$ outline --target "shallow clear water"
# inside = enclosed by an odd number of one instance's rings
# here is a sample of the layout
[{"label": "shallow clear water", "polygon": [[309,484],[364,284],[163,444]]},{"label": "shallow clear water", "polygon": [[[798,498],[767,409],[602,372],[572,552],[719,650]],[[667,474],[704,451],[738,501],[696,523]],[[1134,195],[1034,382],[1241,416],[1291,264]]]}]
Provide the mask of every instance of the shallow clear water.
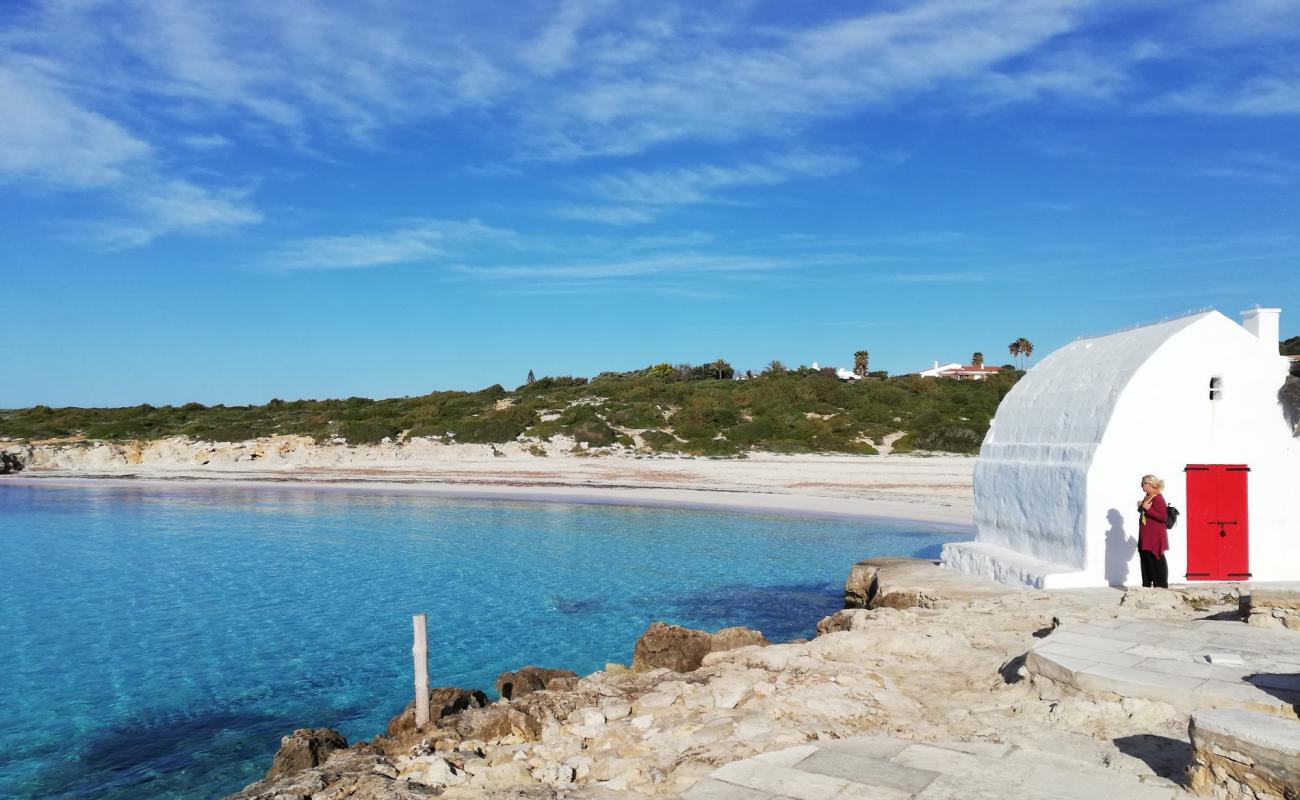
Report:
[{"label": "shallow clear water", "polygon": [[0,486],[0,797],[216,798],[261,777],[282,736],[297,726],[332,726],[354,741],[377,733],[411,696],[411,613],[428,612],[431,683],[491,689],[497,673],[529,664],[591,672],[609,661],[630,662],[633,642],[653,619],[700,628],[748,625],[779,641],[813,635],[817,620],[840,607],[843,579],[854,560],[884,554],[930,556],[962,533],[911,524],[578,504],[451,500],[410,494],[266,487]]}]

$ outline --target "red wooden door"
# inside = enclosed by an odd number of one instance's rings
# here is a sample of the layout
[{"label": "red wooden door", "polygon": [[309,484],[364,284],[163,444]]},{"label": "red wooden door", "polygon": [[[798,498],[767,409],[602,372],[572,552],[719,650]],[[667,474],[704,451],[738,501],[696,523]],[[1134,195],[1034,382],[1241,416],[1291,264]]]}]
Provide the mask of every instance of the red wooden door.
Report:
[{"label": "red wooden door", "polygon": [[1248,490],[1247,479],[1249,467],[1245,465],[1189,465],[1185,468],[1187,484],[1186,500],[1187,570],[1186,577],[1190,580],[1244,580],[1250,578],[1249,562]]}]

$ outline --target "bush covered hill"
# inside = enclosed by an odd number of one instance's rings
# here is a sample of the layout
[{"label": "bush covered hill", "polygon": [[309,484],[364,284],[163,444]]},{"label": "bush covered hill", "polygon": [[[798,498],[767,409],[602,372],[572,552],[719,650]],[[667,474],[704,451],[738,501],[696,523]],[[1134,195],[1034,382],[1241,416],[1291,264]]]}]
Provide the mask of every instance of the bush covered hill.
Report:
[{"label": "bush covered hill", "polygon": [[892,432],[906,433],[894,445],[895,451],[930,450],[976,453],[1000,400],[1023,373],[1010,369],[984,382],[874,374],[860,381],[841,381],[830,370],[772,368],[747,380],[733,380],[730,367],[720,368],[716,364],[705,367],[659,365],[627,373],[603,373],[595,378],[545,377],[508,391],[497,384],[477,392],[443,391],[421,396],[375,400],[365,399],[274,401],[258,406],[138,406],[122,408],[53,408],[43,406],[0,412],[0,437],[27,441],[70,437],[93,441],[147,440],[180,435],[199,440],[233,442],[280,434],[298,434],[324,441],[364,444],[418,437],[465,443],[547,440],[565,434],[586,449],[620,445],[654,451],[729,457],[752,450],[794,453],[827,452],[869,454]]}]

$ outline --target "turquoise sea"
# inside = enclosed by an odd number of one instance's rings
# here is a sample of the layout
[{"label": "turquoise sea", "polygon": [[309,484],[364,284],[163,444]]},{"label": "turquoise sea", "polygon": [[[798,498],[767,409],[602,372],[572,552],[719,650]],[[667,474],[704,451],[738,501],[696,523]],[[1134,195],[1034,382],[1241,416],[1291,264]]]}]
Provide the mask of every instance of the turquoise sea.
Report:
[{"label": "turquoise sea", "polygon": [[629,662],[636,637],[655,619],[706,629],[746,624],[779,641],[813,636],[817,620],[841,607],[842,582],[853,561],[876,555],[936,556],[943,542],[968,537],[967,531],[886,520],[813,519],[745,513],[562,503],[452,500],[403,492],[282,487],[32,485],[0,482],[0,798],[213,798],[261,778],[282,736],[297,726],[332,726],[353,742],[377,733],[411,696],[411,613],[428,612],[431,683],[491,689],[497,673],[529,664],[590,672],[610,661]]}]

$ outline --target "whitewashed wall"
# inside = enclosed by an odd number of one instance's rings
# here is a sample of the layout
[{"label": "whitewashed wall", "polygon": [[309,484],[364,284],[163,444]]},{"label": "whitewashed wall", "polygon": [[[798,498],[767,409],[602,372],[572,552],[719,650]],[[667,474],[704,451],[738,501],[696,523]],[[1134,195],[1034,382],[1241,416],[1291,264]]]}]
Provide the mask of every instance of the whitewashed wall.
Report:
[{"label": "whitewashed wall", "polygon": [[[1166,499],[1186,511],[1184,466],[1189,463],[1245,463],[1250,465],[1251,567],[1256,580],[1300,579],[1300,498],[1291,503],[1288,495],[1300,487],[1300,444],[1289,434],[1276,395],[1286,376],[1286,361],[1236,323],[1215,311],[1107,336],[1077,341],[1052,353],[1029,372],[1005,398],[981,450],[975,470],[975,517],[979,545],[991,545],[1055,565],[1043,584],[1057,587],[1141,583],[1136,551],[1137,515],[1141,476],[1152,472],[1167,480]],[[1186,521],[1171,533],[1170,579],[1181,580],[1186,570]],[[979,571],[995,570],[987,554],[963,558],[960,544],[945,550],[945,559],[956,565],[984,564]],[[1210,376],[1223,378],[1223,399],[1212,404],[1208,395]]]},{"label": "whitewashed wall", "polygon": [[[1190,463],[1249,464],[1250,564],[1255,580],[1300,579],[1300,550],[1293,543],[1300,519],[1287,495],[1300,487],[1300,449],[1288,430],[1276,395],[1287,375],[1286,361],[1277,354],[1276,340],[1264,344],[1234,322],[1215,311],[1168,338],[1132,378],[1115,409],[1089,473],[1087,511],[1087,571],[1092,582],[1141,583],[1136,550],[1126,561],[1119,545],[1126,536],[1136,540],[1137,520],[1134,508],[1140,495],[1140,476],[1151,472],[1166,480],[1165,499],[1183,510],[1187,509],[1185,466]],[[1171,549],[1167,556],[1171,580],[1182,581],[1186,572],[1187,530],[1185,518],[1170,534]],[[1209,399],[1210,377],[1222,377],[1222,400]]]}]

